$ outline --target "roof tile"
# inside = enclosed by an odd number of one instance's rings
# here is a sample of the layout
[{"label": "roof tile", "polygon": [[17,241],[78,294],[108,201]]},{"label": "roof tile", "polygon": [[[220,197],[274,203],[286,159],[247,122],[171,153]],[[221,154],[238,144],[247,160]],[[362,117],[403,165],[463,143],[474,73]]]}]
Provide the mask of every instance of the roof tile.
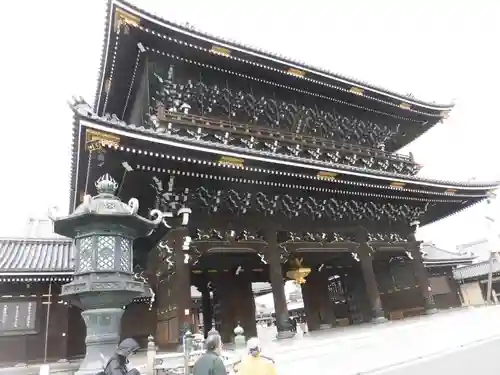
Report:
[{"label": "roof tile", "polygon": [[19,239],[0,239],[0,272],[55,272],[71,272],[74,268],[74,250],[72,241],[68,239]]},{"label": "roof tile", "polygon": [[[490,267],[489,266],[489,260],[470,265],[457,268],[453,272],[454,278],[457,280],[464,280],[478,278],[486,277],[488,275]],[[500,264],[499,260],[494,258],[493,261],[492,274],[500,273]]]}]

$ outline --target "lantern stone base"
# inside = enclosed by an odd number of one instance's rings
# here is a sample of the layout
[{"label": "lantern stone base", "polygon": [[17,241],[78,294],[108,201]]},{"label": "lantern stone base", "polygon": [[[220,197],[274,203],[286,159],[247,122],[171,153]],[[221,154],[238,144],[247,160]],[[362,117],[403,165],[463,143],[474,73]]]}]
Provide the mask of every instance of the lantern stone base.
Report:
[{"label": "lantern stone base", "polygon": [[120,323],[124,310],[121,308],[105,308],[101,309],[93,309],[82,312],[82,316],[86,324],[87,332],[85,341],[86,345],[86,354],[76,375],[94,375],[103,370],[108,360],[115,352],[120,339]]}]

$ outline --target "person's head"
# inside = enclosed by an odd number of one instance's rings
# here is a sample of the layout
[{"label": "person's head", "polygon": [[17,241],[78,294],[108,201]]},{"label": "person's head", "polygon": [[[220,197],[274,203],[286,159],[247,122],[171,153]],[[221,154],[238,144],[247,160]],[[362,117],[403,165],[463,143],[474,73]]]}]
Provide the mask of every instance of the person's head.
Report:
[{"label": "person's head", "polygon": [[218,354],[221,354],[222,348],[222,343],[221,336],[217,334],[212,334],[207,337],[206,344],[206,350],[212,352],[214,352]]},{"label": "person's head", "polygon": [[139,349],[140,348],[138,344],[134,339],[130,338],[125,338],[119,345],[116,351],[116,354],[123,357],[128,359],[131,356],[136,353]]},{"label": "person's head", "polygon": [[255,357],[259,356],[261,352],[261,348],[259,339],[256,337],[252,337],[254,338],[250,338],[247,342],[247,350],[249,354],[250,355]]}]

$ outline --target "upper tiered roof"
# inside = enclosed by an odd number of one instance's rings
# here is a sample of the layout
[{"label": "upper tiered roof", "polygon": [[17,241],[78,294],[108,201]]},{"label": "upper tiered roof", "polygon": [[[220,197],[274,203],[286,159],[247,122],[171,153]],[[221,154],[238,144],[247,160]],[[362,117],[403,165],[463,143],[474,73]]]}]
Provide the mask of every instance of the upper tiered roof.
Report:
[{"label": "upper tiered roof", "polygon": [[145,63],[144,55],[157,54],[195,65],[208,67],[255,81],[264,81],[269,84],[324,99],[359,110],[371,112],[396,119],[404,129],[403,134],[386,150],[393,151],[407,144],[448,115],[454,104],[441,104],[423,101],[408,95],[404,95],[345,76],[308,65],[301,61],[296,61],[286,57],[205,33],[188,26],[176,24],[153,14],[143,11],[128,3],[120,0],[109,0],[106,17],[105,36],[94,108],[96,114],[113,113],[123,120],[128,121],[127,112],[131,106],[131,101],[138,86],[138,76]]}]

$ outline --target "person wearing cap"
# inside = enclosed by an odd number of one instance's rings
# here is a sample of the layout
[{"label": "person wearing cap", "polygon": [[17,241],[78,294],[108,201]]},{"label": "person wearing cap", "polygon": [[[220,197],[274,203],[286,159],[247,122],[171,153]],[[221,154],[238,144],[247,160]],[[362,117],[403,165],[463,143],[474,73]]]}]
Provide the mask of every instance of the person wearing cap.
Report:
[{"label": "person wearing cap", "polygon": [[222,352],[222,341],[220,335],[216,334],[210,335],[210,333],[206,341],[206,351],[195,363],[193,369],[193,375],[226,375],[227,373],[226,368],[222,359],[220,356]]},{"label": "person wearing cap", "polygon": [[119,345],[116,350],[115,354],[110,358],[102,372],[98,373],[98,375],[140,375],[140,371],[134,368],[129,370],[127,367],[130,357],[137,352],[140,348],[138,344],[134,339],[130,338],[125,338]]},{"label": "person wearing cap", "polygon": [[238,375],[276,375],[276,370],[273,361],[261,355],[261,348],[260,343],[258,338],[254,337],[247,341],[247,347],[248,355],[234,368],[234,372]]}]

